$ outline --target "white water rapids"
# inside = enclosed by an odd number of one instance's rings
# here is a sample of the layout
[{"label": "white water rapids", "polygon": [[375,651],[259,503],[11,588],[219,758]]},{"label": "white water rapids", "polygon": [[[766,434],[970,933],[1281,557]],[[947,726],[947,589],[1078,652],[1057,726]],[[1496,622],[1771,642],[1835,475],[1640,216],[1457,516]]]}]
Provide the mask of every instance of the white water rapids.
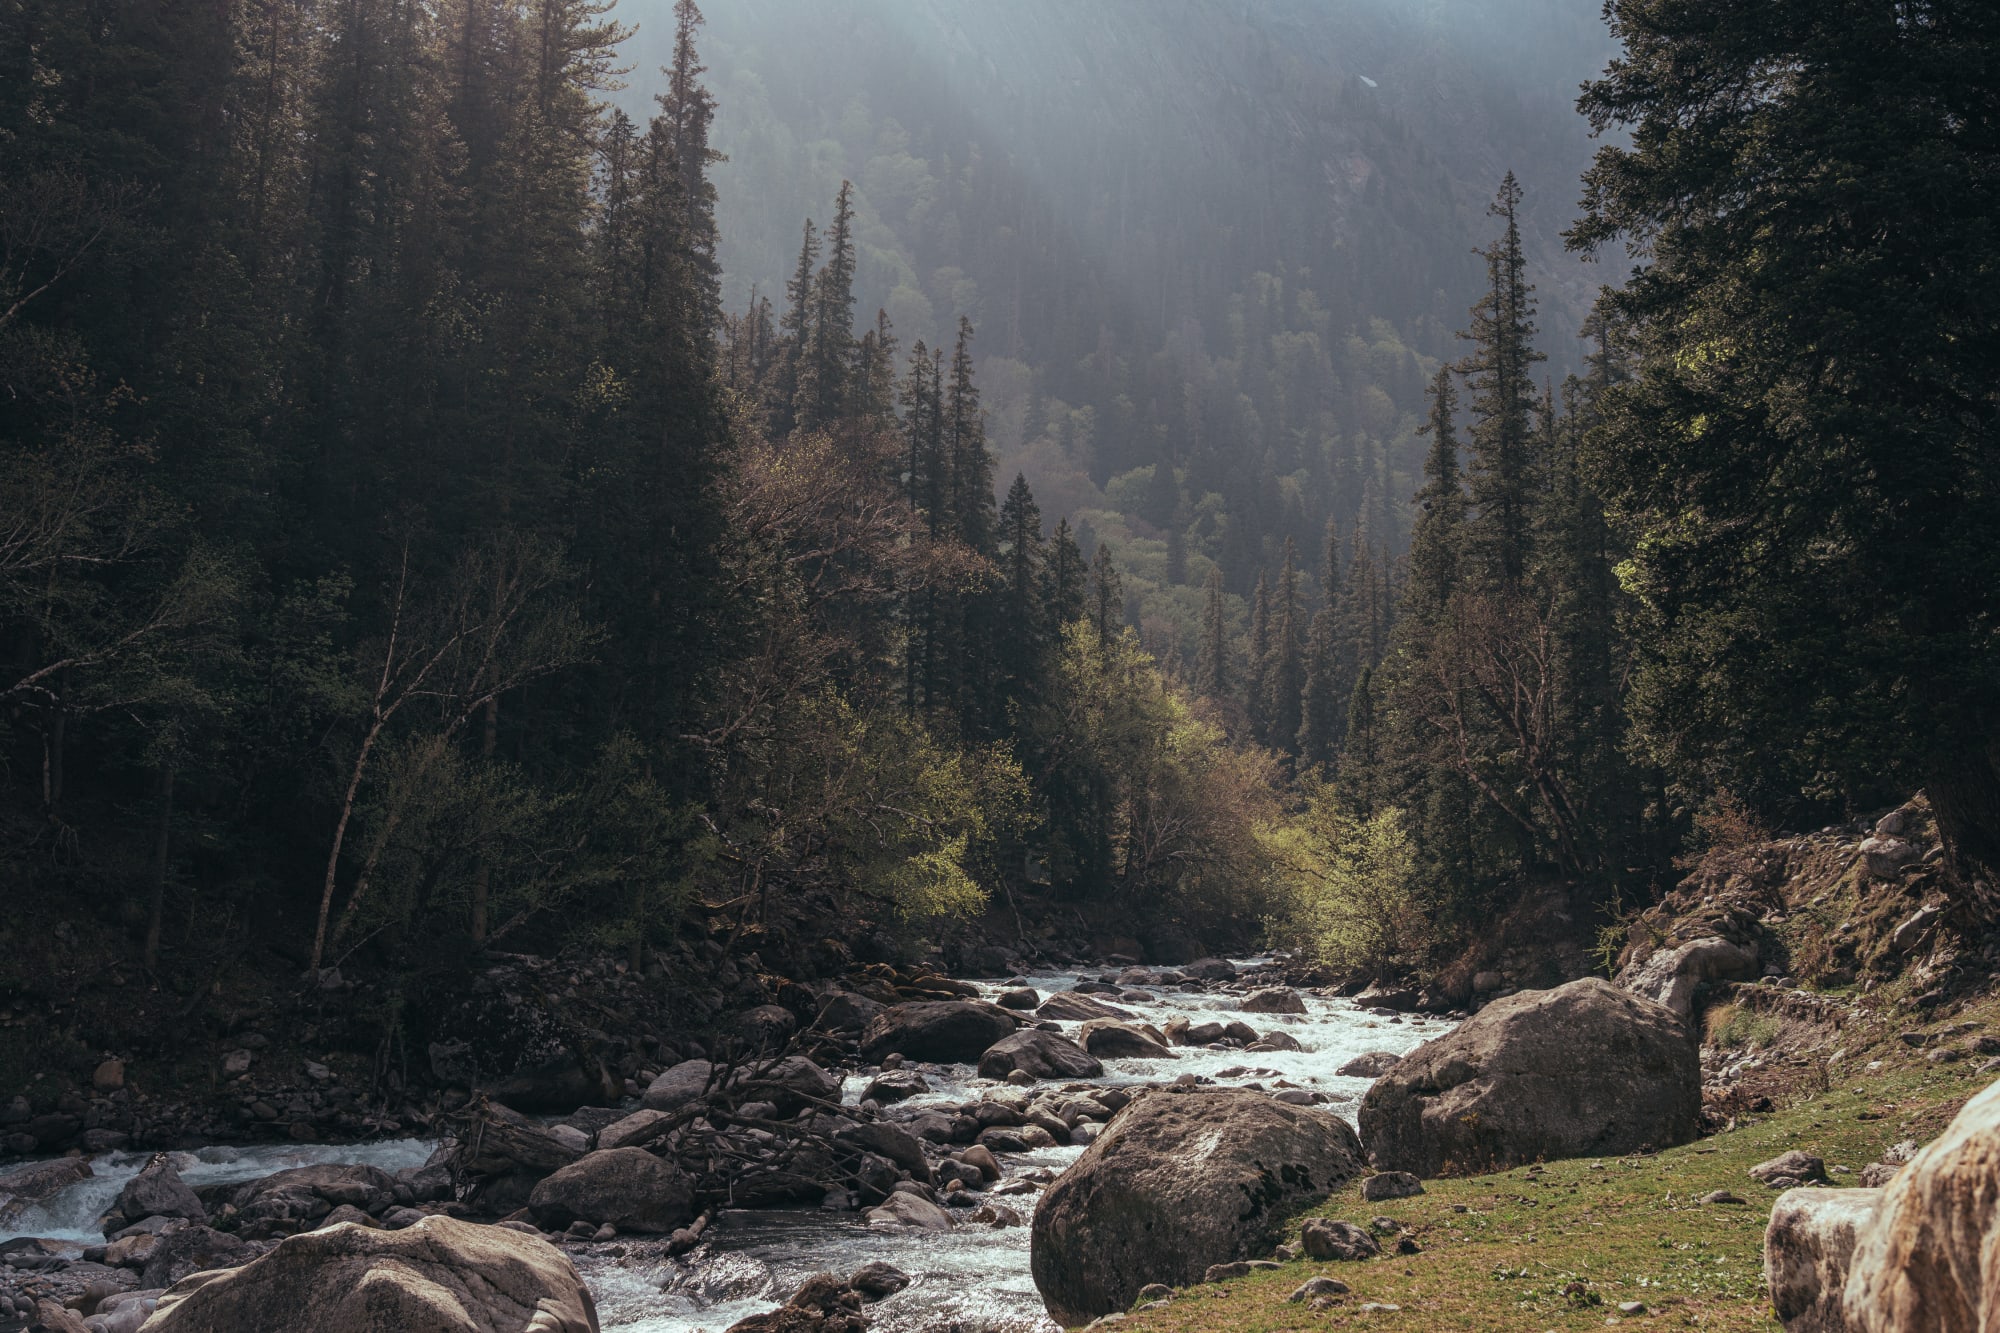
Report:
[{"label": "white water rapids", "polygon": [[[570,1249],[595,1294],[603,1329],[629,1333],[719,1333],[747,1315],[772,1308],[813,1272],[847,1273],[867,1262],[884,1259],[912,1276],[910,1287],[869,1309],[881,1333],[1054,1333],[1029,1274],[1029,1228],[965,1224],[945,1234],[870,1227],[859,1213],[801,1209],[722,1214],[697,1248],[677,1260],[660,1260],[654,1247],[586,1246]],[[1156,998],[1150,1003],[1098,995],[1158,1027],[1181,1015],[1196,1023],[1241,1018],[1260,1032],[1286,1031],[1304,1050],[1261,1052],[1178,1048],[1175,1060],[1107,1059],[1100,1086],[1165,1082],[1190,1072],[1225,1086],[1299,1087],[1328,1094],[1331,1110],[1350,1120],[1370,1080],[1337,1075],[1337,1067],[1367,1050],[1402,1053],[1449,1030],[1449,1021],[1417,1015],[1387,1017],[1358,1008],[1352,1001],[1302,993],[1305,1015],[1244,1014],[1239,994],[1142,987]],[[369,1144],[240,1148],[219,1146],[176,1156],[176,1166],[191,1185],[245,1180],[313,1162],[365,1162],[391,1171],[424,1163],[433,1145],[414,1139]],[[0,1242],[16,1234],[101,1244],[95,1221],[151,1154],[121,1153],[93,1160],[94,1177],[0,1226]],[[933,1090],[902,1105],[966,1102],[996,1085],[965,1065],[919,1066]],[[1060,1147],[1000,1158],[1007,1177],[1042,1168],[1058,1173],[1083,1152],[1081,1147]],[[1083,973],[1027,976],[1042,996],[1072,987]],[[1028,1217],[1036,1195],[1028,1192],[999,1199]],[[843,1096],[853,1103],[871,1076],[847,1077]],[[984,999],[1005,988],[999,982],[981,982]]]}]

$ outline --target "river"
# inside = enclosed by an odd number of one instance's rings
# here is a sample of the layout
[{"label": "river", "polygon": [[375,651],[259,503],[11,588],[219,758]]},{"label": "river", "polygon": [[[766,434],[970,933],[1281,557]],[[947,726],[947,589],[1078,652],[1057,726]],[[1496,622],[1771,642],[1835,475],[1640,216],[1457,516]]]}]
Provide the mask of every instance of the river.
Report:
[{"label": "river", "polygon": [[[966,1225],[944,1234],[869,1227],[857,1213],[808,1210],[724,1213],[696,1249],[676,1260],[659,1260],[656,1247],[579,1247],[571,1251],[595,1293],[603,1328],[621,1333],[720,1333],[740,1318],[772,1307],[813,1271],[847,1272],[871,1260],[885,1260],[912,1275],[911,1287],[870,1309],[882,1333],[1055,1333],[1029,1274],[1029,1228]],[[1303,1050],[1262,1052],[1179,1048],[1176,1060],[1110,1059],[1096,1084],[1114,1086],[1163,1082],[1191,1072],[1225,1086],[1299,1087],[1327,1094],[1331,1110],[1350,1120],[1369,1080],[1338,1075],[1337,1067],[1367,1050],[1406,1051],[1451,1029],[1448,1019],[1370,1013],[1348,1000],[1303,993],[1304,1015],[1243,1014],[1238,994],[1147,987],[1151,1003],[1098,995],[1160,1027],[1178,1015],[1197,1023],[1242,1018],[1260,1031],[1282,1030],[1298,1040]],[[433,1145],[414,1139],[355,1145],[239,1148],[219,1146],[176,1156],[178,1168],[191,1185],[249,1179],[312,1162],[364,1162],[392,1171],[424,1162]],[[20,1234],[99,1244],[95,1221],[151,1154],[111,1154],[93,1161],[96,1176],[0,1228],[0,1241]],[[968,1101],[994,1085],[966,1066],[920,1066],[934,1087],[903,1105]],[[1058,1147],[1000,1158],[1007,1177],[1062,1171],[1084,1149]],[[1084,973],[1030,975],[1025,982],[1045,995],[1072,987]],[[1024,1192],[1003,1200],[1029,1217],[1036,1194]],[[870,1076],[848,1076],[843,1096],[854,1102]],[[1006,988],[998,981],[978,983],[986,999]]]}]

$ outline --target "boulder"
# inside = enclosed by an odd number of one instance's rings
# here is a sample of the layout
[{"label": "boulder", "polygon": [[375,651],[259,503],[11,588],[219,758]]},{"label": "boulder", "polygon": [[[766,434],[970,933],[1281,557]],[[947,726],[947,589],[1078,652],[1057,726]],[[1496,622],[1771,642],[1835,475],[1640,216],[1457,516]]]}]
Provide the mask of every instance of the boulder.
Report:
[{"label": "boulder", "polygon": [[1041,997],[1034,989],[1022,987],[1005,991],[996,996],[996,1002],[1000,1007],[1020,1011],[1035,1010],[1041,1005]]},{"label": "boulder", "polygon": [[1036,1012],[1039,1019],[1080,1022],[1103,1018],[1128,1019],[1134,1016],[1131,1012],[1075,991],[1057,993],[1046,998]]},{"label": "boulder", "polygon": [[1483,1171],[1546,1159],[1615,1155],[1647,1147],[1661,1148],[1692,1140],[1698,1130],[1702,1082],[1697,1054],[1678,1017],[1662,1005],[1640,999],[1600,978],[1586,978],[1552,990],[1524,992],[1495,1001],[1446,1036],[1424,1044],[1375,1081],[1359,1106],[1358,1123],[1374,1166],[1430,1177],[1448,1170]]},{"label": "boulder", "polygon": [[1923,850],[1914,844],[1899,837],[1879,833],[1864,840],[1859,846],[1858,851],[1868,876],[1873,879],[1894,879],[1906,867],[1922,860]]},{"label": "boulder", "polygon": [[856,1151],[874,1153],[890,1161],[919,1180],[928,1183],[932,1178],[932,1170],[919,1138],[896,1125],[878,1121],[863,1123],[844,1128],[835,1135],[835,1142]]},{"label": "boulder", "polygon": [[258,1248],[245,1240],[201,1225],[189,1225],[175,1230],[160,1232],[141,1272],[141,1286],[148,1288],[166,1288],[197,1272],[235,1267],[249,1262],[259,1255]]},{"label": "boulder", "polygon": [[861,1310],[866,1295],[831,1274],[821,1273],[810,1276],[785,1304],[772,1311],[749,1316],[731,1325],[726,1333],[862,1333],[872,1322]]},{"label": "boulder", "polygon": [[588,1071],[573,1057],[566,1053],[550,1059],[530,1064],[493,1083],[489,1091],[492,1099],[521,1113],[546,1113],[569,1112],[581,1106],[615,1104],[622,1095],[599,1067]]},{"label": "boulder", "polygon": [[1033,1215],[1031,1248],[1032,1275],[1053,1317],[1068,1326],[1128,1308],[1141,1287],[1155,1281],[1182,1287],[1198,1281],[1209,1266],[1268,1254],[1287,1214],[1354,1178],[1361,1168],[1360,1145],[1352,1129],[1331,1114],[1283,1104],[1258,1093],[1233,1089],[1155,1089],[1142,1092],[1047,1190]]},{"label": "boulder", "polygon": [[1712,935],[1671,947],[1658,948],[1643,962],[1626,966],[1618,975],[1617,984],[1637,996],[1669,1008],[1685,1022],[1691,1017],[1695,995],[1705,985],[1718,981],[1754,981],[1760,972],[1759,953],[1754,949]]},{"label": "boulder", "polygon": [[1426,1189],[1415,1175],[1402,1171],[1385,1171],[1369,1177],[1363,1183],[1363,1198],[1368,1201],[1381,1201],[1399,1199],[1424,1194]]},{"label": "boulder", "polygon": [[223,1329],[278,1329],[301,1333],[597,1333],[598,1323],[593,1301],[569,1259],[546,1241],[511,1230],[434,1216],[398,1232],[342,1225],[289,1238],[269,1253],[234,1271],[200,1273],[165,1293],[145,1327],[151,1333],[206,1333]]},{"label": "boulder", "polygon": [[1780,1180],[1788,1180],[1794,1184],[1827,1181],[1823,1159],[1799,1150],[1791,1150],[1777,1157],[1758,1164],[1748,1169],[1747,1175],[1767,1184]]},{"label": "boulder", "polygon": [[306,1224],[325,1218],[333,1209],[347,1204],[368,1213],[377,1213],[394,1204],[397,1179],[377,1168],[356,1164],[320,1164],[281,1171],[237,1186],[226,1198],[237,1213],[239,1233],[254,1239],[293,1233]]},{"label": "boulder", "polygon": [[1847,1333],[1852,1326],[1846,1316],[1844,1290],[1859,1234],[1876,1216],[1883,1191],[1875,1189],[1798,1188],[1781,1195],[1772,1211],[1765,1238],[1764,1263],[1772,1308],[1789,1333]]},{"label": "boulder", "polygon": [[1176,1058],[1161,1034],[1147,1025],[1134,1024],[1111,1019],[1093,1019],[1083,1024],[1078,1036],[1083,1049],[1093,1056],[1108,1058],[1144,1058],[1167,1059]]},{"label": "boulder", "polygon": [[1284,987],[1275,987],[1256,991],[1247,997],[1240,1006],[1245,1013],[1303,1015],[1306,1011],[1302,998],[1294,991]]},{"label": "boulder", "polygon": [[1287,1032],[1274,1030],[1264,1034],[1245,1048],[1249,1052],[1300,1051],[1304,1049],[1301,1043]]},{"label": "boulder", "polygon": [[1207,1022],[1193,1025],[1186,1018],[1177,1018],[1166,1024],[1165,1033],[1173,1044],[1184,1046],[1203,1046],[1221,1039],[1225,1034],[1224,1025],[1217,1022]]},{"label": "boulder", "polygon": [[1356,1224],[1342,1220],[1318,1217],[1307,1219],[1302,1229],[1301,1246],[1308,1257],[1318,1260],[1360,1261],[1380,1255],[1380,1244],[1370,1232]]},{"label": "boulder", "polygon": [[0,1173],[0,1226],[6,1226],[29,1205],[47,1200],[94,1174],[88,1161],[81,1157],[65,1157],[46,1161],[29,1163]]},{"label": "boulder", "polygon": [[1191,979],[1204,981],[1233,979],[1237,973],[1235,967],[1225,960],[1213,957],[1205,957],[1183,965],[1179,970]]},{"label": "boulder", "polygon": [[940,1206],[920,1196],[904,1192],[894,1192],[880,1205],[868,1211],[866,1218],[868,1225],[917,1229],[928,1231],[947,1231],[954,1226],[951,1216]]},{"label": "boulder", "polygon": [[165,1154],[158,1154],[122,1188],[111,1208],[101,1220],[102,1232],[107,1236],[148,1217],[176,1217],[198,1222],[207,1221],[207,1211],[195,1193],[181,1178]]},{"label": "boulder", "polygon": [[650,1084],[642,1097],[643,1108],[665,1112],[675,1111],[704,1096],[714,1075],[714,1066],[710,1061],[697,1059],[684,1061],[660,1073]]},{"label": "boulder", "polygon": [[1402,1057],[1394,1053],[1385,1051],[1375,1051],[1365,1053],[1346,1062],[1337,1068],[1336,1073],[1341,1076],[1376,1079],[1391,1070],[1401,1061]]},{"label": "boulder", "polygon": [[1357,1005],[1363,1008],[1391,1010],[1397,1012],[1411,1012],[1417,1009],[1420,1003],[1420,993],[1415,988],[1402,986],[1386,986],[1378,983],[1368,987],[1354,997]]},{"label": "boulder", "polygon": [[825,997],[813,1025],[817,1029],[834,1031],[860,1028],[886,1007],[881,1002],[845,991],[836,991]]},{"label": "boulder", "polygon": [[908,1287],[912,1280],[909,1274],[887,1262],[878,1260],[862,1265],[848,1278],[848,1286],[866,1301],[880,1301]]},{"label": "boulder", "polygon": [[929,1082],[922,1074],[910,1069],[886,1070],[870,1082],[862,1093],[862,1099],[887,1104],[906,1099],[929,1090]]},{"label": "boulder", "polygon": [[676,1119],[669,1113],[643,1108],[599,1130],[596,1137],[596,1147],[601,1150],[644,1146],[668,1132]]},{"label": "boulder", "polygon": [[871,1019],[862,1035],[861,1055],[876,1062],[889,1053],[901,1053],[906,1059],[945,1063],[974,1064],[988,1047],[1016,1030],[1019,1022],[1013,1013],[988,1003],[962,1001],[921,1001],[893,1005]]},{"label": "boulder", "polygon": [[1872,1221],[1859,1229],[1844,1294],[1849,1324],[1861,1333],[1897,1333],[1902,1330],[1991,1330],[2000,1326],[2000,1187],[2000,1083],[1972,1098],[1937,1139],[1917,1154],[1881,1192],[1880,1206]]},{"label": "boulder", "polygon": [[669,1233],[694,1219],[692,1182],[679,1167],[635,1146],[591,1152],[535,1184],[528,1206],[539,1226],[558,1231],[579,1220],[598,1225],[609,1223],[622,1231]]},{"label": "boulder", "polygon": [[839,1104],[841,1082],[807,1057],[794,1054],[769,1065],[759,1063],[742,1070],[730,1083],[732,1097],[745,1101],[764,1101],[772,1103],[780,1116],[791,1116],[815,1103]]},{"label": "boulder", "polygon": [[1036,1079],[1093,1079],[1103,1074],[1100,1061],[1074,1043],[1058,1034],[1036,1029],[1023,1029],[1003,1038],[988,1048],[979,1058],[978,1071],[983,1078],[1004,1079],[1012,1072],[1021,1071]]}]

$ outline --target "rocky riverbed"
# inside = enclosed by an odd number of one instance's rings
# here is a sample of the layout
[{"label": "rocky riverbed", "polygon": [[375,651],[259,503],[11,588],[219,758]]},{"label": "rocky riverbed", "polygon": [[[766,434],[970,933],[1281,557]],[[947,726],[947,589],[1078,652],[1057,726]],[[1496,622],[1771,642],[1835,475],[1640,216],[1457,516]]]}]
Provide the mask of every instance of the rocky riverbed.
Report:
[{"label": "rocky riverbed", "polygon": [[[1278,974],[1255,960],[1195,977],[1171,970],[1117,968],[980,981],[975,998],[1004,1006],[1038,1029],[1088,1048],[1094,1068],[1052,1079],[986,1077],[972,1064],[893,1058],[862,1043],[862,1052],[896,1065],[894,1121],[921,1130],[926,1116],[949,1120],[985,1103],[1020,1108],[1070,1099],[1082,1110],[1062,1144],[1024,1124],[1015,1138],[993,1137],[998,1178],[955,1191],[947,1184],[888,1196],[908,1204],[906,1218],[837,1189],[818,1207],[712,1209],[698,1243],[627,1232],[596,1241],[576,1234],[562,1242],[595,1293],[603,1327],[649,1333],[717,1332],[784,1299],[813,1271],[845,1272],[882,1260],[910,1274],[909,1286],[870,1309],[879,1329],[1053,1329],[1029,1273],[1029,1226],[1040,1191],[1079,1155],[1123,1090],[1176,1081],[1261,1090],[1287,1100],[1322,1105],[1350,1120],[1375,1071],[1451,1026],[1448,1019],[1399,1012],[1284,984]],[[87,1246],[103,1244],[97,1220],[148,1158],[135,1153],[97,1157],[92,1176],[0,1218],[0,1244],[30,1236],[46,1243],[0,1260],[0,1286],[42,1276],[45,1285]],[[220,1197],[212,1187],[313,1163],[363,1163],[392,1172],[421,1166],[434,1146],[419,1139],[361,1145],[210,1149],[173,1158],[182,1176],[206,1198]],[[836,1071],[841,1103],[860,1114],[884,1100],[881,1065],[856,1062]],[[1050,1053],[1027,1051],[1001,1063],[1033,1063]],[[961,1144],[939,1166],[979,1154]],[[1098,1007],[1106,1004],[1130,1017],[1106,1021]],[[987,1075],[1004,1072],[989,1059]]]}]

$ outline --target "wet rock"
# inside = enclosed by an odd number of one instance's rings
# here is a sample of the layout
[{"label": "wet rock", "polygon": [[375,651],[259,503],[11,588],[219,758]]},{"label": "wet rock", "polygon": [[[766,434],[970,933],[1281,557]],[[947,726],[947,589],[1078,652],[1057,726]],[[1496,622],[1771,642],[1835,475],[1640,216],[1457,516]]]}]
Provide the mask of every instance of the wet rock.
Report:
[{"label": "wet rock", "polygon": [[207,1221],[207,1211],[193,1190],[185,1184],[165,1154],[158,1154],[122,1188],[111,1208],[100,1220],[101,1230],[108,1236],[147,1217],[168,1217],[200,1222]]},{"label": "wet rock", "polygon": [[1377,1078],[1391,1070],[1401,1061],[1402,1057],[1393,1052],[1383,1051],[1371,1051],[1354,1058],[1337,1067],[1336,1074],[1349,1077]]},{"label": "wet rock", "polygon": [[1401,1013],[1413,1012],[1419,1007],[1420,993],[1411,987],[1376,984],[1365,989],[1354,997],[1357,1006],[1369,1009],[1383,1009]]},{"label": "wet rock", "polygon": [[1135,1016],[1131,1012],[1075,991],[1057,993],[1047,997],[1037,1011],[1039,1019],[1083,1022],[1097,1019],[1129,1019]]},{"label": "wet rock", "polygon": [[1381,1252],[1379,1242],[1368,1231],[1353,1223],[1342,1220],[1318,1217],[1309,1219],[1303,1224],[1301,1244],[1307,1256],[1317,1260],[1359,1261],[1375,1257]]},{"label": "wet rock", "polygon": [[862,1094],[862,1098],[886,1105],[929,1091],[929,1080],[916,1071],[908,1069],[886,1070],[870,1082]]},{"label": "wet rock", "polygon": [[1302,1203],[1323,1196],[1360,1171],[1360,1146],[1351,1128],[1330,1114],[1283,1105],[1257,1093],[1225,1089],[1153,1090],[1143,1092],[1045,1193],[1032,1221],[1031,1260],[1035,1282],[1056,1319],[1071,1326],[1129,1306],[1140,1286],[1156,1280],[1181,1286],[1196,1281],[1209,1266],[1269,1252],[1285,1215]]},{"label": "wet rock", "polygon": [[1521,993],[1495,1001],[1454,1031],[1417,1049],[1373,1083],[1357,1112],[1361,1133],[1376,1167],[1434,1177],[1449,1166],[1461,1171],[1486,1170],[1545,1159],[1608,1155],[1687,1142],[1698,1132],[1701,1094],[1700,1061],[1677,1016],[1664,1007],[1636,997],[1599,978],[1586,978],[1552,990]]},{"label": "wet rock", "polygon": [[1415,1175],[1402,1171],[1385,1171],[1369,1177],[1363,1182],[1363,1198],[1368,1201],[1390,1200],[1411,1197],[1425,1193],[1424,1186]]},{"label": "wet rock", "polygon": [[1303,1015],[1306,1011],[1302,998],[1295,992],[1287,988],[1279,987],[1255,991],[1244,1000],[1240,1007],[1246,1013]]},{"label": "wet rock", "polygon": [[893,1192],[878,1206],[868,1211],[865,1218],[870,1226],[898,1227],[932,1231],[949,1230],[955,1225],[947,1212],[936,1204],[917,1195],[903,1192]]},{"label": "wet rock", "polygon": [[1275,1030],[1264,1034],[1245,1048],[1247,1053],[1271,1052],[1294,1052],[1304,1050],[1302,1044],[1288,1033]]},{"label": "wet rock", "polygon": [[862,1333],[869,1325],[870,1319],[861,1312],[864,1297],[844,1282],[830,1274],[818,1274],[809,1278],[785,1304],[774,1311],[749,1317],[731,1326],[727,1333]]},{"label": "wet rock", "polygon": [[894,1005],[873,1018],[863,1032],[860,1051],[864,1059],[877,1060],[890,1053],[900,1053],[907,1059],[947,1063],[974,1064],[988,1047],[1014,1031],[1019,1023],[1012,1013],[993,1005],[971,1001],[924,1001]]},{"label": "wet rock", "polygon": [[1225,960],[1213,957],[1205,957],[1181,966],[1179,970],[1191,979],[1203,981],[1224,981],[1233,979],[1236,975],[1236,968]]},{"label": "wet rock", "polygon": [[1175,1059],[1162,1034],[1146,1025],[1134,1024],[1111,1019],[1094,1019],[1083,1024],[1079,1036],[1083,1049],[1093,1056],[1108,1058],[1142,1058]]},{"label": "wet rock", "polygon": [[932,1179],[932,1169],[924,1152],[921,1140],[898,1126],[880,1121],[859,1124],[840,1130],[835,1136],[835,1143],[859,1151],[872,1152],[891,1161],[917,1179],[927,1183]]},{"label": "wet rock", "polygon": [[693,1183],[679,1167],[640,1148],[629,1147],[595,1151],[551,1174],[534,1186],[528,1205],[537,1223],[548,1229],[562,1229],[581,1219],[596,1226],[608,1223],[625,1232],[669,1233],[693,1219]]},{"label": "wet rock", "polygon": [[1016,1072],[1024,1073],[1034,1080],[1095,1078],[1102,1074],[1102,1066],[1098,1059],[1061,1035],[1036,1029],[1024,1029],[1002,1038],[979,1056],[978,1071],[983,1078],[1004,1079]]},{"label": "wet rock", "polygon": [[49,1199],[94,1174],[89,1162],[81,1157],[66,1157],[44,1162],[33,1162],[0,1172],[0,1225],[4,1225],[29,1205]]},{"label": "wet rock", "polygon": [[848,1279],[848,1286],[867,1302],[880,1301],[907,1288],[912,1280],[909,1274],[886,1262],[877,1260],[864,1265],[856,1270]]},{"label": "wet rock", "polygon": [[285,1329],[289,1333],[407,1333],[596,1333],[598,1325],[593,1301],[570,1261],[545,1241],[507,1228],[480,1226],[439,1215],[399,1232],[340,1226],[289,1238],[268,1254],[233,1272],[205,1273],[166,1292],[147,1327],[151,1333],[211,1333],[215,1330]]},{"label": "wet rock", "polygon": [[1042,1002],[1039,993],[1033,989],[1024,987],[1004,991],[997,996],[995,1001],[1000,1007],[1019,1011],[1036,1010]]},{"label": "wet rock", "polygon": [[771,1064],[758,1063],[739,1072],[728,1088],[733,1095],[743,1099],[769,1101],[781,1117],[794,1115],[812,1104],[839,1103],[840,1081],[805,1056],[793,1055]]}]

